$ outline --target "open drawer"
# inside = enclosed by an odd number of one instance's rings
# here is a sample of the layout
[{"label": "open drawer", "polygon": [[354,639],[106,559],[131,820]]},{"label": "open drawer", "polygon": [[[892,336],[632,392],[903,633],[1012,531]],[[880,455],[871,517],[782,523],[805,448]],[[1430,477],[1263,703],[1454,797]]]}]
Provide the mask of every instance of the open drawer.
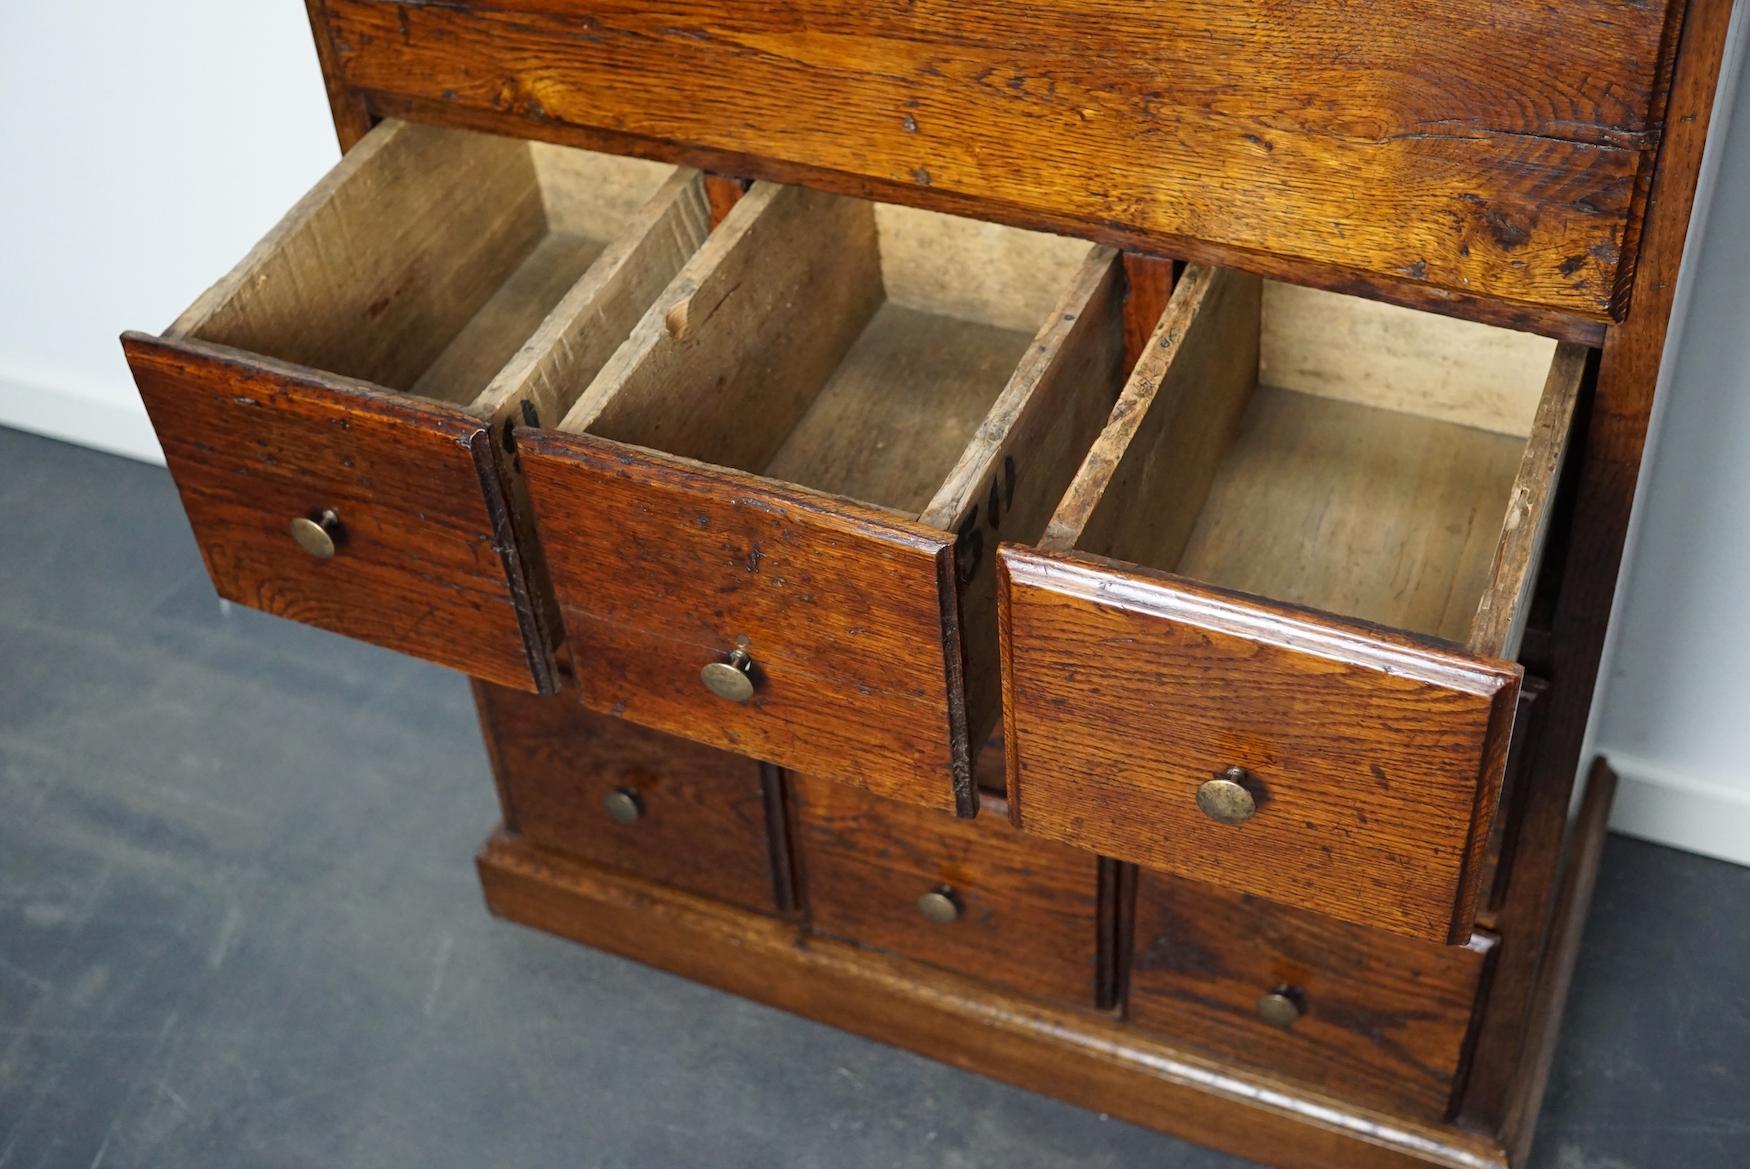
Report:
[{"label": "open drawer", "polygon": [[1085,243],[791,187],[759,184],[740,200],[554,429],[517,429],[517,442],[585,704],[654,728],[894,797],[970,815],[977,811],[969,748],[982,743],[998,712],[993,554],[997,538],[1037,539],[1121,389],[1123,280],[1114,252]]},{"label": "open drawer", "polygon": [[1387,930],[1456,944],[1470,937],[1482,858],[1501,784],[1521,675],[1515,657],[1588,354],[1584,349],[1210,269],[1188,269],[1120,400],[1037,546],[998,551],[1008,783],[1016,825],[1109,856]]},{"label": "open drawer", "polygon": [[548,379],[545,364],[557,351],[573,371],[598,369],[708,231],[702,180],[696,172],[517,140],[391,121],[377,126],[225,277],[159,337],[127,333],[124,348],[216,588],[223,597],[523,689],[551,689],[550,600],[527,551],[526,505],[506,450],[509,419],[561,416],[580,387]]}]

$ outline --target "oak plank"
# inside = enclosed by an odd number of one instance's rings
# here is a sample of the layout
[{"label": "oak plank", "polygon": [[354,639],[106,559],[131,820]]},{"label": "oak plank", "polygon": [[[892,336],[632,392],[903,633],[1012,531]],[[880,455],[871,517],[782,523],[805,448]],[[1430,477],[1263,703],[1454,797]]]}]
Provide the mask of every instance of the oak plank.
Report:
[{"label": "oak plank", "polygon": [[[782,161],[816,182],[878,181],[909,203],[961,196],[1012,208],[1032,226],[1130,227],[1158,252],[1246,266],[1268,256],[1353,270],[1457,296],[1480,296],[1602,321],[1626,308],[1615,296],[1635,187],[1657,135],[1650,121],[1668,5],[1615,0],[1481,8],[1451,1],[1268,11],[1205,0],[1179,0],[1144,10],[1117,0],[1025,7],[989,1],[879,8],[822,0],[778,8],[727,3],[593,3],[586,13],[556,0],[512,12],[481,3],[405,6],[370,0],[327,0],[345,78],[381,106],[408,99],[512,122],[596,128],[648,144],[690,143],[725,155]],[[734,165],[728,173],[770,175]]]},{"label": "oak plank", "polygon": [[[1461,1078],[1476,1008],[1496,939],[1480,932],[1453,947],[1345,924],[1303,909],[1267,903],[1209,885],[1142,870],[1136,885],[1135,948],[1126,1015],[1136,1025],[1237,1068],[1294,1079],[1318,1090],[1429,1122],[1445,1120]],[[1258,999],[1283,985],[1291,987],[1304,1013],[1286,1029],[1260,1019]]]},{"label": "oak plank", "polygon": [[488,842],[477,861],[488,904],[499,915],[951,1064],[1261,1162],[1326,1169],[1507,1169],[1501,1145],[1486,1136],[1338,1100],[1283,1080],[1233,1069],[1114,1019],[1000,991],[981,981],[802,931],[795,925],[730,908],[563,858],[501,835]]},{"label": "oak plank", "polygon": [[[1005,729],[1011,813],[1019,827],[1123,860],[1390,931],[1450,944],[1470,935],[1485,845],[1505,764],[1519,670],[1389,631],[1279,606],[1113,562],[1002,547],[999,558]],[[1244,768],[1260,791],[1257,815],[1237,826],[1213,822],[1197,806],[1197,787],[1233,767]]]},{"label": "oak plank", "polygon": [[[1090,853],[1015,832],[997,807],[970,821],[873,796],[850,786],[799,776],[792,779],[798,822],[797,844],[805,877],[811,930],[863,947],[886,951],[978,978],[994,986],[1090,1009],[1110,991],[1098,985],[1097,957],[1102,923],[1096,896],[1098,859]],[[945,889],[960,907],[960,917],[951,923],[927,920],[917,906],[919,896]]]},{"label": "oak plank", "polygon": [[[498,477],[496,446],[482,423],[459,410],[204,342],[126,334],[122,343],[216,590],[229,600],[416,656],[502,684],[531,690],[548,684],[547,648],[539,637]],[[287,527],[297,517],[315,518],[330,508],[340,516],[338,548],[332,559],[316,559],[295,543]]]},{"label": "oak plank", "polygon": [[[534,695],[475,681],[473,692],[506,823],[531,844],[757,912],[775,912],[772,844],[768,832],[765,785],[758,762],[665,735],[585,709],[568,694]],[[630,792],[641,809],[633,823],[616,823],[603,807],[607,796]]]}]

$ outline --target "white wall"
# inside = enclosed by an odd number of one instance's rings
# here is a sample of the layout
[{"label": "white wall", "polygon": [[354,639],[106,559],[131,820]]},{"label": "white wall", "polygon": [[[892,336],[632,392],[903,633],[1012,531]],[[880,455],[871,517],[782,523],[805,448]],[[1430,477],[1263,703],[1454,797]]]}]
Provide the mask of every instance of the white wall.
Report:
[{"label": "white wall", "polygon": [[78,4],[27,2],[6,5],[0,38],[0,354],[0,422],[143,458],[161,459],[120,352],[117,336],[124,328],[161,329],[244,253],[339,155],[303,5],[296,0],[182,0],[174,4],[92,0]]},{"label": "white wall", "polygon": [[1608,755],[1622,779],[1612,823],[1616,830],[1750,865],[1750,70],[1743,69],[1746,7],[1740,3],[1727,63],[1738,67],[1737,85],[1716,104],[1712,202],[1687,245],[1681,326],[1667,354],[1649,461],[1643,471],[1630,556],[1621,589],[1594,727],[1597,748]]},{"label": "white wall", "polygon": [[[302,5],[293,0],[188,0],[172,5],[94,0],[10,6],[0,53],[0,309],[0,422],[141,458],[161,459],[115,341],[122,328],[160,329],[233,263],[331,163],[337,151]],[[1625,776],[1614,824],[1650,838],[1750,864],[1750,600],[1750,412],[1750,80],[1723,95],[1715,129],[1731,126],[1710,156],[1719,178],[1705,234],[1691,239],[1687,318],[1670,357],[1653,457],[1607,670],[1595,738]]]}]

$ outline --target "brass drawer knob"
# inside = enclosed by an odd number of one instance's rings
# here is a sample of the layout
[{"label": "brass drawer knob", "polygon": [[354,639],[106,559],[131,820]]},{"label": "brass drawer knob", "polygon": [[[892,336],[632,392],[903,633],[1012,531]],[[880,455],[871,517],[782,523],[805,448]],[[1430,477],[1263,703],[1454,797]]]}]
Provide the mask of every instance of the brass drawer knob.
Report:
[{"label": "brass drawer knob", "polygon": [[631,825],[639,820],[644,812],[643,802],[638,792],[633,788],[623,787],[608,794],[603,801],[603,806],[610,819],[621,825]]},{"label": "brass drawer knob", "polygon": [[917,901],[918,909],[927,920],[938,924],[949,924],[958,920],[963,911],[960,901],[952,888],[944,885],[931,890],[920,896]]},{"label": "brass drawer knob", "polygon": [[340,519],[334,509],[326,509],[315,519],[303,516],[296,517],[290,523],[289,529],[293,538],[304,551],[320,559],[331,559],[335,554],[341,529]]},{"label": "brass drawer knob", "polygon": [[1282,985],[1274,988],[1258,1000],[1256,1008],[1258,1016],[1266,1023],[1272,1026],[1285,1029],[1294,1025],[1306,1012],[1304,993],[1297,987]]},{"label": "brass drawer knob", "polygon": [[700,676],[707,688],[715,695],[726,700],[738,703],[745,703],[754,693],[754,683],[752,677],[753,660],[744,650],[736,649],[729,654],[727,660],[710,662],[702,668]]},{"label": "brass drawer knob", "polygon": [[1255,782],[1244,768],[1231,767],[1220,776],[1205,782],[1198,788],[1196,798],[1200,810],[1212,820],[1226,824],[1240,824],[1252,818],[1256,814],[1258,799],[1254,792]]}]

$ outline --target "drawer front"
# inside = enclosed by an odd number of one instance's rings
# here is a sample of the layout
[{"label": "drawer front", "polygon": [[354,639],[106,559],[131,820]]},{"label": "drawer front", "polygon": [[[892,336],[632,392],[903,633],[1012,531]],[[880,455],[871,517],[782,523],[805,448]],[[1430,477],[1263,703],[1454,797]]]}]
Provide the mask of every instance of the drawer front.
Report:
[{"label": "drawer front", "polygon": [[1102,1005],[1110,994],[1102,984],[1102,918],[1098,858],[1055,843],[1023,837],[995,815],[968,821],[880,799],[850,787],[814,779],[796,779],[793,786],[798,812],[798,853],[809,921],[820,932],[950,969],[1021,992],[1083,1005]]},{"label": "drawer front", "polygon": [[1269,6],[1184,0],[1144,5],[1108,0],[1034,6],[979,0],[952,4],[850,5],[823,0],[788,3],[593,4],[514,11],[478,2],[399,6],[370,0],[326,0],[341,74],[382,109],[458,109],[479,122],[606,132],[654,155],[712,158],[731,171],[951,207],[982,201],[1019,219],[1151,244],[1167,254],[1282,270],[1332,285],[1361,281],[1408,299],[1492,298],[1597,319],[1621,313],[1636,241],[1629,236],[1659,133],[1652,116],[1667,60],[1669,3],[1587,0],[1558,5],[1385,3]]},{"label": "drawer front", "polygon": [[566,695],[538,696],[476,682],[475,698],[501,798],[506,830],[539,846],[759,912],[789,908],[788,859],[772,838],[782,834],[783,815],[758,763],[583,710]]},{"label": "drawer front", "polygon": [[[406,653],[501,684],[532,690],[550,686],[550,662],[531,602],[525,566],[513,538],[493,442],[483,423],[456,409],[204,342],[127,334],[124,349],[215,587],[228,600]],[[294,523],[317,550],[300,542]]]},{"label": "drawer front", "polygon": [[999,554],[1004,697],[1011,805],[1016,825],[1108,856],[1381,929],[1454,944],[1470,937],[1481,864],[1503,773],[1519,683],[1518,669],[1380,630],[1196,586],[1183,580],[1087,559],[1004,547]]},{"label": "drawer front", "polygon": [[[972,806],[952,537],[876,508],[584,435],[520,431],[519,452],[586,705],[666,732],[948,811]],[[748,656],[746,700],[718,696],[701,674],[714,662],[722,669],[738,649]]]},{"label": "drawer front", "polygon": [[1496,942],[1491,935],[1475,934],[1463,946],[1445,946],[1385,934],[1145,870],[1138,875],[1127,1014],[1134,1024],[1248,1069],[1291,1078],[1347,1099],[1430,1120],[1444,1119],[1462,1075],[1477,1003]]}]

